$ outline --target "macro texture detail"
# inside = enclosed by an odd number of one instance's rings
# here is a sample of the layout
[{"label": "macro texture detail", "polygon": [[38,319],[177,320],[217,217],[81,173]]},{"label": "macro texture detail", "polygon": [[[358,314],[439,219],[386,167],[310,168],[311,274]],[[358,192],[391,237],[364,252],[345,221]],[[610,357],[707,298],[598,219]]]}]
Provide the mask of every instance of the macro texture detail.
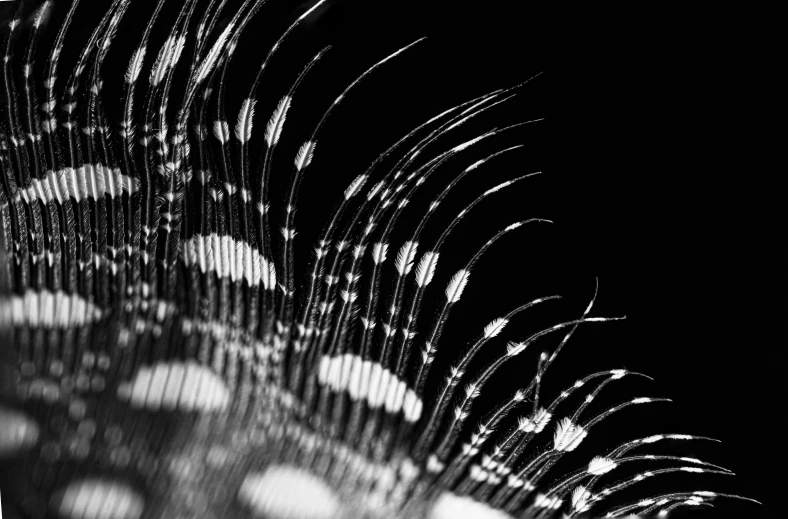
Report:
[{"label": "macro texture detail", "polygon": [[[600,411],[590,406],[602,391],[642,374],[619,368],[590,373],[556,394],[541,395],[542,379],[577,329],[620,319],[594,315],[595,294],[574,314],[509,342],[499,337],[513,321],[552,303],[558,296],[536,298],[494,317],[460,346],[442,342],[456,305],[472,305],[467,288],[477,280],[476,263],[491,249],[550,220],[529,216],[490,232],[484,243],[459,252],[446,252],[457,227],[480,204],[541,173],[528,170],[480,193],[457,214],[442,214],[442,203],[464,178],[494,167],[499,156],[518,152],[520,146],[504,146],[476,161],[466,151],[539,121],[532,119],[458,139],[458,128],[528,90],[532,77],[423,118],[424,122],[383,151],[365,171],[345,172],[343,166],[321,163],[321,141],[328,124],[372,75],[386,74],[386,65],[418,50],[419,39],[385,56],[346,82],[312,128],[291,127],[292,114],[309,88],[318,88],[321,61],[331,59],[326,47],[301,64],[284,91],[266,88],[269,63],[298,41],[298,28],[331,0],[309,2],[270,49],[262,49],[237,113],[226,107],[241,34],[265,11],[267,0],[183,0],[175,10],[150,2],[150,23],[140,28],[122,77],[103,73],[126,12],[140,7],[127,0],[100,3],[105,12],[83,48],[65,50],[86,1],[34,3],[0,26],[3,78],[0,88],[0,146],[3,276],[2,328],[7,337],[0,366],[0,460],[19,476],[3,494],[25,518],[100,519],[261,517],[271,519],[392,518],[539,518],[668,514],[674,508],[706,506],[717,497],[739,497],[691,489],[625,499],[642,479],[679,473],[729,475],[729,470],[697,459],[648,451],[654,443],[712,440],[673,432],[635,438],[588,456],[575,456],[598,424],[630,407],[665,402],[666,398],[626,396]],[[322,214],[298,206],[299,190],[314,169],[333,168],[336,181],[346,184],[333,212]],[[555,338],[517,390],[491,403],[486,397],[501,367],[545,340]],[[430,181],[442,186],[399,242],[404,210]],[[299,218],[320,220],[323,230],[306,257],[298,257]],[[286,158],[277,147],[289,130],[301,139],[296,153]],[[439,277],[444,257],[462,255],[463,267]],[[430,222],[443,227],[436,240],[424,232]],[[104,94],[109,83],[120,86],[120,98]],[[481,351],[499,352],[478,369]],[[271,190],[272,178],[282,179],[286,189]],[[307,265],[305,277],[296,271],[296,262]],[[161,44],[153,32],[167,32]]]}]

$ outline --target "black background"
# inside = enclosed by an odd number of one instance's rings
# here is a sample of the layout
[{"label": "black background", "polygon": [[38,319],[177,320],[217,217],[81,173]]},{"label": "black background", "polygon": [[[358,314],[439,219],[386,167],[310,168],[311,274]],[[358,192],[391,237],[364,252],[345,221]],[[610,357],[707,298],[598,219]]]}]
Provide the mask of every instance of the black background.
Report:
[{"label": "black background", "polygon": [[[668,396],[674,403],[634,407],[602,423],[583,445],[586,455],[632,437],[660,432],[682,432],[717,437],[723,444],[686,443],[660,451],[699,457],[734,470],[738,477],[696,476],[679,481],[686,488],[728,491],[761,500],[765,506],[720,501],[714,510],[697,510],[692,517],[778,517],[783,410],[781,404],[785,340],[783,255],[785,199],[779,186],[784,175],[785,55],[774,13],[599,10],[578,11],[568,5],[547,8],[528,2],[487,1],[465,6],[449,1],[345,1],[320,9],[291,36],[273,62],[260,93],[255,122],[258,144],[266,120],[298,70],[325,43],[334,45],[296,94],[275,162],[274,188],[283,191],[294,153],[328,104],[368,65],[423,35],[429,38],[373,74],[357,88],[326,125],[303,187],[297,213],[299,273],[303,274],[316,233],[350,181],[383,150],[411,128],[452,105],[543,72],[509,102],[470,123],[442,143],[443,149],[495,127],[542,116],[546,120],[499,136],[447,163],[412,201],[392,239],[391,259],[440,186],[471,162],[504,147],[524,143],[524,148],[490,162],[462,182],[426,227],[422,252],[464,204],[501,181],[536,170],[544,174],[492,196],[459,226],[443,254],[426,304],[436,305],[449,278],[488,237],[513,221],[534,217],[550,218],[556,224],[527,226],[506,237],[479,262],[462,299],[453,312],[441,346],[445,360],[461,350],[493,318],[532,298],[558,293],[565,299],[518,317],[479,360],[479,367],[503,350],[506,340],[516,340],[559,320],[577,317],[590,299],[597,276],[601,287],[593,316],[627,315],[624,322],[583,326],[545,380],[545,395],[553,395],[580,375],[596,370],[622,367],[650,374],[656,381],[622,380],[600,397],[600,406],[639,396]],[[263,55],[285,26],[312,3],[271,1],[242,39],[228,80],[230,126]],[[105,71],[108,97],[113,95],[153,2],[133,2]],[[556,344],[545,340],[503,369],[481,398],[496,401],[531,378],[538,353]],[[101,10],[84,8],[69,44],[78,49]],[[163,30],[179,5],[173,1],[158,24]]]}]

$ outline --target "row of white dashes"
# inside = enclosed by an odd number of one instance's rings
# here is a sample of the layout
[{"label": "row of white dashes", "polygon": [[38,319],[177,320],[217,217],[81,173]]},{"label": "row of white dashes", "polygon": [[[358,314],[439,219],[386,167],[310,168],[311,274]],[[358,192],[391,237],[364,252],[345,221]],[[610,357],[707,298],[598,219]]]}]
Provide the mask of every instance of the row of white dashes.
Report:
[{"label": "row of white dashes", "polygon": [[223,236],[213,233],[208,236],[195,236],[183,242],[182,251],[182,258],[187,267],[198,265],[202,273],[213,273],[222,278],[230,278],[233,282],[245,279],[249,286],[258,286],[261,282],[266,289],[273,289],[276,284],[276,275],[274,263],[269,261],[248,243],[242,240],[236,240],[229,236]]},{"label": "row of white dashes", "polygon": [[81,296],[60,291],[38,291],[29,289],[22,296],[14,295],[10,297],[11,319],[14,326],[24,326],[64,329],[97,321],[102,315],[102,311],[95,305],[89,302]]},{"label": "row of white dashes", "polygon": [[27,203],[33,200],[39,200],[45,203],[55,200],[62,204],[67,196],[78,201],[89,198],[94,200],[99,197],[107,195],[115,198],[123,193],[132,194],[139,190],[139,180],[133,178],[123,174],[119,168],[112,168],[99,164],[86,164],[78,168],[66,168],[55,171],[47,171],[45,179],[32,179],[31,185],[25,188],[20,186],[20,194]]},{"label": "row of white dashes", "polygon": [[320,363],[318,375],[319,382],[338,392],[347,391],[353,400],[366,400],[371,409],[383,406],[388,413],[396,413],[402,410],[407,421],[414,422],[420,418],[422,411],[423,404],[421,400],[412,389],[408,388],[405,381],[398,379],[396,375],[385,369],[377,362],[363,360],[360,356],[352,354],[346,354],[336,357],[323,356]]},{"label": "row of white dashes", "polygon": [[222,410],[229,406],[231,396],[229,390],[221,378],[208,368],[200,365],[193,361],[184,362],[163,362],[152,366],[140,368],[131,381],[122,383],[118,387],[118,398],[122,401],[129,401],[132,407],[156,411],[160,409],[209,412]]}]

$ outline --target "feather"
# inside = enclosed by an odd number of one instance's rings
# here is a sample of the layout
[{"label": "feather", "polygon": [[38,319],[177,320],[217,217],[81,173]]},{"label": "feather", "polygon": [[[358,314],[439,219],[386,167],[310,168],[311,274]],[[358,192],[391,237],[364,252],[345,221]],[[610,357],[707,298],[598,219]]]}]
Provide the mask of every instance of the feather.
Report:
[{"label": "feather", "polygon": [[195,87],[200,85],[206,78],[216,65],[223,50],[224,50],[227,39],[235,27],[231,21],[220,35],[198,69],[194,83]]},{"label": "feather", "polygon": [[291,105],[292,100],[290,96],[284,96],[280,101],[276,109],[270,119],[266,127],[265,136],[265,140],[269,147],[277,144],[281,135],[281,134],[287,113]]},{"label": "feather", "polygon": [[239,112],[238,119],[235,129],[235,137],[242,143],[246,143],[251,139],[254,111],[256,100],[252,99],[245,99]]},{"label": "feather", "polygon": [[297,170],[300,171],[305,168],[311,163],[313,156],[316,142],[312,141],[307,141],[300,147],[295,160],[295,165]]},{"label": "feather", "polygon": [[460,298],[468,281],[470,272],[466,270],[460,270],[452,277],[445,291],[447,300],[450,303],[456,303]]},{"label": "feather", "polygon": [[[467,257],[436,298],[426,289],[433,279],[448,236],[482,199],[539,172],[525,172],[484,191],[463,208],[416,263],[417,250],[448,194],[465,174],[496,165],[492,158],[521,146],[502,147],[500,134],[542,119],[465,132],[471,119],[511,100],[524,84],[497,90],[441,110],[378,156],[367,169],[346,174],[350,163],[330,169],[343,189],[335,213],[325,216],[296,197],[328,120],[367,76],[420,41],[405,46],[368,67],[337,94],[329,92],[327,108],[297,152],[285,194],[269,190],[269,171],[295,91],[326,47],[305,64],[267,121],[259,176],[249,145],[263,69],[291,32],[325,2],[311,2],[270,49],[241,105],[233,132],[241,145],[231,147],[226,100],[235,93],[232,57],[263,2],[246,2],[232,13],[228,2],[211,0],[201,16],[196,2],[182,2],[151,68],[144,114],[138,129],[132,100],[161,1],[127,61],[121,110],[105,105],[103,63],[130,1],[114,0],[77,57],[68,84],[57,92],[55,71],[73,8],[56,39],[44,74],[32,62],[51,12],[49,0],[34,14],[31,38],[17,38],[20,19],[12,19],[5,40],[5,81],[0,88],[4,132],[0,137],[0,264],[6,266],[0,281],[10,278],[6,320],[14,335],[14,351],[0,358],[0,370],[9,375],[8,402],[0,403],[0,456],[13,455],[26,486],[57,514],[67,517],[170,515],[177,509],[190,516],[228,509],[223,497],[234,496],[245,512],[280,517],[375,516],[488,517],[576,515],[609,504],[616,492],[654,474],[731,474],[727,470],[694,458],[629,452],[669,440],[709,440],[695,435],[659,434],[631,440],[585,457],[578,447],[598,423],[630,407],[669,399],[629,396],[587,417],[602,388],[632,372],[621,369],[595,372],[552,396],[542,388],[548,369],[579,325],[618,320],[591,315],[596,293],[580,317],[540,327],[540,332],[491,345],[524,309],[559,296],[541,297],[490,320],[468,347],[458,350],[441,340],[444,329],[464,324],[449,314],[466,289],[471,269],[498,239],[540,217],[511,223]],[[544,341],[531,379],[500,400],[493,383],[502,366],[545,335],[563,333],[561,341]],[[615,513],[663,511],[739,496],[702,491],[649,496],[611,509]],[[328,225],[309,252],[308,283],[295,283],[302,250],[294,246],[296,213]],[[429,206],[395,256],[395,276],[380,267],[404,224],[405,206]],[[654,460],[666,464],[602,487],[598,478],[624,464]],[[130,465],[152,484],[144,494],[108,474],[128,472]],[[188,76],[177,82],[173,76],[186,45],[190,46]],[[469,148],[483,141],[493,153],[471,163]],[[581,469],[561,475],[563,456],[579,459]],[[431,173],[457,161],[464,161],[449,179]],[[157,486],[160,461],[166,464],[166,486]],[[433,179],[439,178],[438,192],[419,197]],[[481,316],[496,306],[484,301],[475,310]],[[269,207],[282,207],[282,220],[272,220]],[[205,482],[229,492],[205,492]],[[415,264],[414,285],[404,282]],[[476,366],[482,348],[486,365]],[[15,506],[26,501],[11,493]],[[555,430],[545,431],[556,415]]]},{"label": "feather", "polygon": [[40,27],[49,16],[52,3],[50,0],[46,0],[39,8],[34,16],[34,20],[33,25],[35,29],[39,29]]},{"label": "feather", "polygon": [[124,80],[128,83],[133,83],[137,80],[142,68],[146,51],[146,47],[140,47],[135,52],[131,60]]},{"label": "feather", "polygon": [[497,318],[488,324],[484,329],[484,336],[487,338],[491,338],[497,336],[501,332],[508,322],[508,319],[502,318]]},{"label": "feather", "polygon": [[418,243],[411,241],[407,241],[402,247],[398,253],[395,262],[395,267],[400,276],[403,276],[409,273],[413,265],[413,263],[417,251]]},{"label": "feather", "polygon": [[350,185],[345,191],[344,195],[346,200],[358,193],[363,186],[367,179],[367,175],[359,175]]},{"label": "feather", "polygon": [[376,243],[373,247],[373,259],[374,263],[379,264],[385,261],[387,253],[388,248],[388,244],[384,243]]},{"label": "feather", "polygon": [[162,81],[170,69],[174,68],[178,61],[185,44],[186,36],[179,36],[171,35],[166,41],[159,53],[151,71],[150,84],[155,87]]},{"label": "feather", "polygon": [[595,456],[588,465],[587,472],[594,475],[601,475],[606,473],[614,469],[618,465],[612,460],[599,456]]},{"label": "feather", "polygon": [[428,285],[433,278],[439,255],[439,253],[433,252],[427,252],[422,257],[416,269],[416,282],[419,287]]},{"label": "feather", "polygon": [[215,120],[213,128],[214,134],[218,141],[222,144],[226,144],[229,140],[230,136],[228,123],[225,121]]}]

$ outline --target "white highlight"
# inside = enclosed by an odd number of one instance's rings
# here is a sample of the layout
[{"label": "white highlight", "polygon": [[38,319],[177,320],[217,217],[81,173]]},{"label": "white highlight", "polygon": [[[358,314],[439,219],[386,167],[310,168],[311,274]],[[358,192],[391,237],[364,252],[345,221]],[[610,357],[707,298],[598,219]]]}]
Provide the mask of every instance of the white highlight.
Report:
[{"label": "white highlight", "polygon": [[342,507],[339,496],[322,480],[307,471],[288,466],[272,466],[263,473],[248,473],[239,490],[238,499],[257,514],[272,519],[329,519],[337,517]]},{"label": "white highlight", "polygon": [[166,41],[159,54],[152,68],[150,81],[153,86],[157,86],[164,78],[168,71],[176,66],[184,47],[186,40],[185,36],[176,37],[171,35]]},{"label": "white highlight", "polygon": [[384,181],[380,181],[374,185],[370,192],[367,196],[367,199],[370,200],[375,196],[376,196],[382,187],[384,183]]},{"label": "white highlight", "polygon": [[220,377],[211,370],[192,361],[182,362],[162,362],[153,366],[140,368],[132,381],[118,385],[118,399],[129,400],[132,407],[153,410],[163,409],[170,410],[179,409],[189,411],[215,411],[224,409],[230,404],[230,392]]},{"label": "white highlight", "polygon": [[446,296],[449,303],[456,303],[460,298],[467,283],[470,272],[464,269],[457,272],[451,279],[446,289]]},{"label": "white highlight", "polygon": [[229,127],[226,121],[215,120],[213,128],[214,134],[221,144],[226,144],[229,140]]},{"label": "white highlight", "polygon": [[292,98],[289,96],[284,96],[280,101],[267,125],[265,133],[265,139],[268,146],[276,145],[281,135],[284,123],[286,119],[287,112],[291,106]]},{"label": "white highlight", "polygon": [[144,506],[144,501],[142,496],[128,485],[107,480],[93,479],[86,479],[72,482],[63,490],[57,493],[53,501],[58,512],[61,517],[71,519],[137,519],[141,517]]},{"label": "white highlight", "polygon": [[10,297],[11,319],[12,324],[17,327],[28,326],[32,328],[55,329],[67,329],[84,325],[99,320],[103,314],[100,308],[78,295],[64,292],[37,291],[29,289],[22,296],[14,295]]},{"label": "white highlight", "polygon": [[3,425],[0,428],[0,457],[7,454],[12,454],[35,445],[38,440],[40,433],[39,427],[34,421],[23,414],[12,410],[0,407],[0,421]]},{"label": "white highlight", "polygon": [[557,451],[573,451],[587,435],[587,431],[580,426],[575,424],[568,418],[564,418],[558,423],[554,437],[554,449]]},{"label": "white highlight", "polygon": [[433,252],[427,252],[422,257],[416,269],[416,283],[420,286],[425,286],[429,284],[433,278],[439,256],[439,253]]},{"label": "white highlight", "polygon": [[512,519],[509,515],[500,510],[495,509],[465,496],[458,496],[449,492],[444,492],[437,499],[429,514],[429,519]]},{"label": "white highlight", "polygon": [[272,264],[255,248],[243,240],[236,240],[229,236],[222,236],[214,233],[208,236],[195,236],[183,242],[181,251],[183,260],[186,267],[197,265],[202,273],[214,273],[221,278],[229,277],[233,281],[245,280],[249,286],[258,286],[261,282],[265,288],[273,288],[275,281],[275,276],[271,271]]},{"label": "white highlight", "polygon": [[316,144],[316,142],[312,141],[306,141],[300,148],[298,152],[296,157],[295,162],[296,169],[300,171],[306,167],[311,163],[313,156]]},{"label": "white highlight", "polygon": [[373,245],[373,259],[374,263],[379,264],[386,260],[387,253],[388,249],[388,244],[379,242]]},{"label": "white highlight", "polygon": [[252,130],[253,126],[254,108],[257,101],[250,98],[248,98],[243,101],[238,117],[237,123],[235,129],[235,137],[242,143],[247,143],[251,138]]},{"label": "white highlight", "polygon": [[518,419],[518,427],[521,431],[538,433],[543,430],[552,418],[552,414],[547,412],[546,409],[540,407],[532,417],[522,417]]},{"label": "white highlight", "polygon": [[219,36],[198,70],[196,79],[192,88],[196,89],[197,86],[206,78],[218,61],[224,47],[224,45],[229,35],[234,30],[234,23],[231,22]]},{"label": "white highlight", "polygon": [[579,512],[585,510],[588,503],[592,495],[584,486],[580,485],[574,489],[571,495],[571,503],[574,510]]},{"label": "white highlight", "polygon": [[367,175],[362,174],[355,178],[348,188],[345,190],[344,195],[346,200],[357,194],[362,187],[365,183],[367,179]]},{"label": "white highlight", "polygon": [[496,192],[512,184],[514,182],[512,181],[506,181],[494,187],[489,189],[483,193],[483,197],[488,195]]},{"label": "white highlight", "polygon": [[516,222],[512,224],[511,224],[504,229],[504,232],[508,232],[516,229],[523,225],[523,222]]},{"label": "white highlight", "polygon": [[52,5],[50,1],[45,1],[41,6],[37,12],[34,19],[34,28],[37,29],[40,27],[44,20],[48,18],[50,11],[51,5]]},{"label": "white highlight", "polygon": [[412,268],[416,253],[417,252],[418,242],[411,241],[407,241],[398,252],[395,263],[395,267],[400,276],[402,276],[410,272]]},{"label": "white highlight", "polygon": [[587,470],[589,474],[597,475],[601,475],[611,471],[617,466],[616,462],[610,459],[598,456],[595,456],[591,461]]},{"label": "white highlight", "polygon": [[143,46],[136,50],[130,63],[125,77],[126,83],[132,83],[136,82],[143,66],[145,54],[147,49]]},{"label": "white highlight", "polygon": [[484,338],[491,338],[497,336],[501,332],[508,322],[508,319],[501,318],[497,318],[490,322],[484,329]]},{"label": "white highlight", "polygon": [[36,199],[46,203],[56,199],[61,205],[68,196],[79,202],[84,199],[96,199],[96,196],[119,196],[121,191],[130,195],[138,191],[138,180],[122,174],[119,168],[110,168],[100,164],[87,164],[79,168],[64,168],[56,171],[48,170],[44,179],[31,179],[31,183],[27,188],[19,187],[19,193],[27,203]]},{"label": "white highlight", "polygon": [[370,360],[364,360],[358,355],[347,353],[336,357],[325,355],[321,358],[318,370],[318,381],[322,384],[337,392],[347,391],[353,401],[366,400],[370,408],[383,407],[387,412],[392,413],[404,412],[405,420],[409,422],[415,422],[420,418],[422,410],[422,401],[413,390],[409,388],[404,380],[400,380],[394,373],[382,368],[381,364]]}]

